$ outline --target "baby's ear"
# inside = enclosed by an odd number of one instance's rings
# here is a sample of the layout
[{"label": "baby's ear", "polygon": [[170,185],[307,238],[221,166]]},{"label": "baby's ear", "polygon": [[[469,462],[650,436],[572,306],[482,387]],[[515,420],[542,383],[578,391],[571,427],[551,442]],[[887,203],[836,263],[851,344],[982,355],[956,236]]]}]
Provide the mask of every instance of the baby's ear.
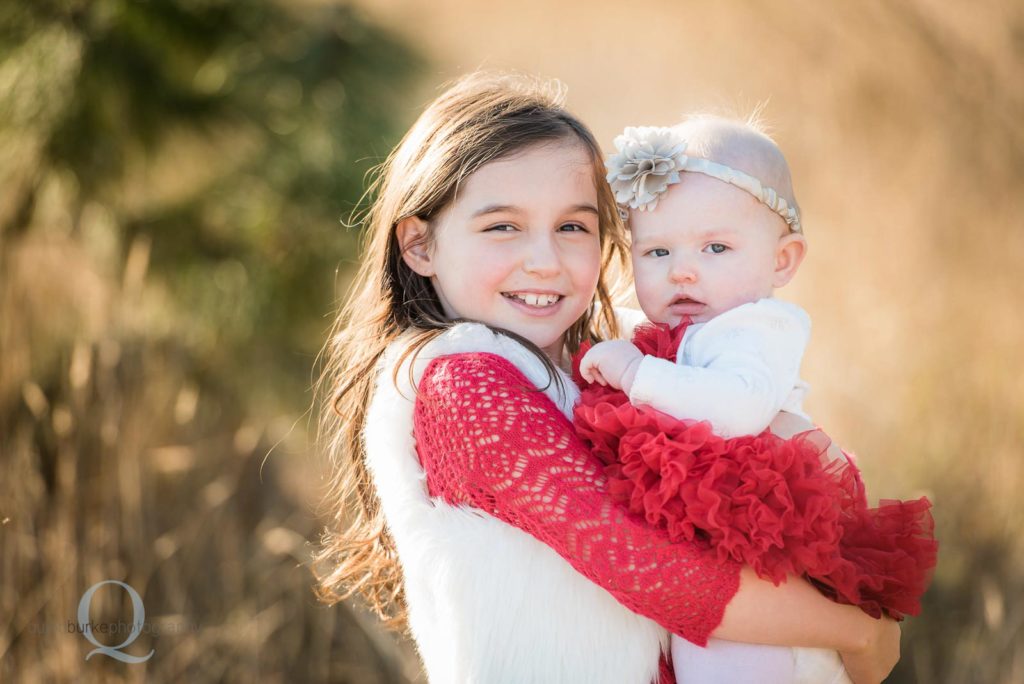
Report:
[{"label": "baby's ear", "polygon": [[427,239],[429,224],[418,217],[413,216],[401,220],[396,226],[396,236],[403,260],[416,273],[425,277],[433,277],[434,271]]},{"label": "baby's ear", "polygon": [[790,233],[780,238],[777,245],[776,251],[775,268],[773,278],[773,288],[779,288],[787,284],[794,276],[804,258],[807,248],[807,242],[801,233]]}]

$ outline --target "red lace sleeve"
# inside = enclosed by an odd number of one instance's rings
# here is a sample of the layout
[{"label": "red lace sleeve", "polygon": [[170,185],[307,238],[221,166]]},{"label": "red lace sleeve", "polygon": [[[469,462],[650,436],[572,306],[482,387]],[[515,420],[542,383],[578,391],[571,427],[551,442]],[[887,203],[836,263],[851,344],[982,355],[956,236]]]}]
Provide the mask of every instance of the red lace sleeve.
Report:
[{"label": "red lace sleeve", "polygon": [[576,570],[611,593],[623,606],[702,646],[721,621],[726,605],[738,589],[740,564],[719,561],[713,552],[698,542],[670,542],[666,532],[647,524],[608,497],[601,465],[576,436],[570,422],[547,396],[537,390],[510,361],[491,353],[465,353],[436,358],[427,367],[419,387],[414,416],[414,433],[430,494],[455,505],[468,504],[531,534],[563,556]]}]

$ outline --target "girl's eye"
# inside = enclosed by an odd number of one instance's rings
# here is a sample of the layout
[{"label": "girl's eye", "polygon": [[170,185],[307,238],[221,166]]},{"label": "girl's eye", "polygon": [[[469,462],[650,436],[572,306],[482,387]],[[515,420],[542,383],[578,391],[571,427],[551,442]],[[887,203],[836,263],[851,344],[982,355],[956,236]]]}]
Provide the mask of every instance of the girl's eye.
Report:
[{"label": "girl's eye", "polygon": [[517,229],[511,224],[500,224],[486,228],[484,232],[511,232]]},{"label": "girl's eye", "polygon": [[723,253],[729,249],[728,246],[721,243],[711,243],[704,248],[704,251],[709,253],[718,254]]},{"label": "girl's eye", "polygon": [[576,223],[567,223],[559,227],[559,230],[566,232],[589,232],[586,226]]},{"label": "girl's eye", "polygon": [[669,255],[669,250],[664,248],[655,248],[648,251],[647,255],[658,257],[663,257]]}]

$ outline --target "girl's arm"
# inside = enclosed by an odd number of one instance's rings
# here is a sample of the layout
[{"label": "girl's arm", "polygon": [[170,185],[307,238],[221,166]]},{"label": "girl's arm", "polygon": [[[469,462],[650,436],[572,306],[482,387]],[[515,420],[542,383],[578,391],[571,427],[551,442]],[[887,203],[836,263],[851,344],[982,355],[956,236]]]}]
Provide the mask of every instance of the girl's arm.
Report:
[{"label": "girl's arm", "polygon": [[739,564],[718,561],[712,550],[695,544],[672,544],[665,533],[626,511],[606,495],[602,466],[586,449],[561,411],[508,360],[491,353],[463,353],[436,358],[429,363],[420,382],[414,411],[414,435],[430,494],[454,505],[469,505],[529,533],[564,557],[576,570],[612,594],[625,607],[702,646],[721,621],[725,607],[739,585]]},{"label": "girl's arm", "polygon": [[[784,411],[777,414],[769,426],[772,433],[782,438],[787,439],[799,433],[817,429],[812,423],[800,416]],[[827,438],[820,430],[819,434],[812,436],[812,439],[827,440],[827,446],[826,453],[830,460],[843,459],[849,459],[848,455],[834,442]]]},{"label": "girl's arm", "polygon": [[697,543],[670,542],[665,532],[628,513],[606,495],[601,465],[578,439],[565,415],[510,362],[491,353],[449,355],[433,360],[424,373],[417,398],[414,425],[417,448],[425,470],[430,493],[454,504],[469,504],[527,532],[557,551],[578,571],[613,594],[623,605],[701,646],[712,632],[723,638],[796,646],[822,646],[879,660],[870,645],[878,641],[879,623],[855,608],[833,604],[801,580],[793,579],[777,587],[746,570],[741,574],[737,563],[719,561],[712,551]]}]

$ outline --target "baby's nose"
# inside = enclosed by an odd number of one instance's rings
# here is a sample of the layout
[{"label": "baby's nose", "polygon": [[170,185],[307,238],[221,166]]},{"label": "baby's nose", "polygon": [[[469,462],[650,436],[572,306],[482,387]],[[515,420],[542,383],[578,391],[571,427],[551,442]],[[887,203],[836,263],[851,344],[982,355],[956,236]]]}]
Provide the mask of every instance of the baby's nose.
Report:
[{"label": "baby's nose", "polygon": [[673,262],[670,274],[670,279],[675,283],[696,282],[699,274],[695,260],[684,256],[679,256]]}]

